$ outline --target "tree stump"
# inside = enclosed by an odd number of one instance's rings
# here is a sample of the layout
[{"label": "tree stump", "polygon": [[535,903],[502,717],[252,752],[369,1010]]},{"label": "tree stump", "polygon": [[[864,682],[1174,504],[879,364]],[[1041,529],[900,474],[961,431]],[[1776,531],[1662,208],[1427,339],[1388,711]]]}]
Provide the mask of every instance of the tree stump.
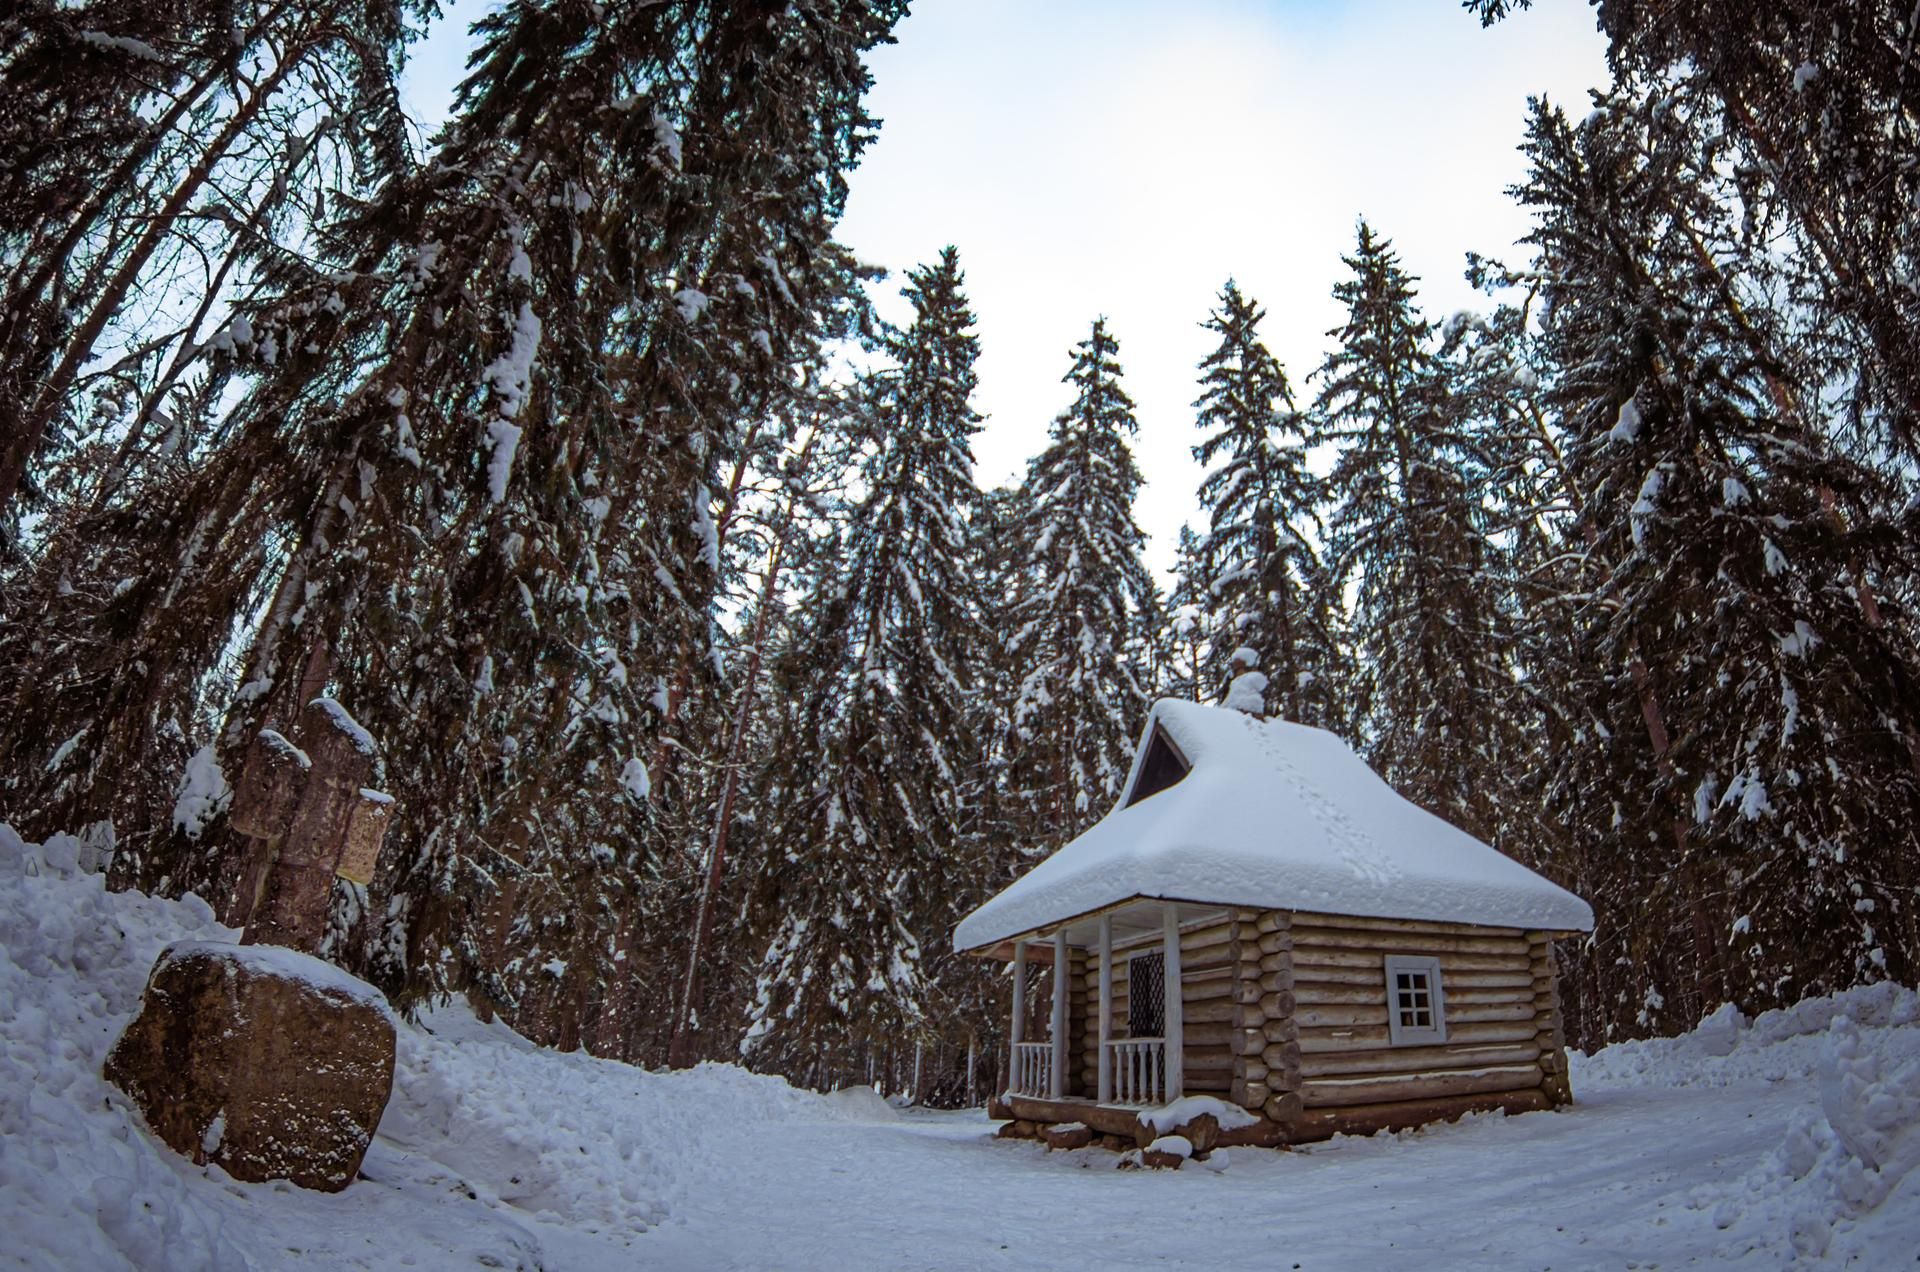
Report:
[{"label": "tree stump", "polygon": [[235,793],[230,821],[236,831],[257,841],[244,877],[238,922],[245,927],[244,942],[282,945],[309,952],[317,951],[326,931],[335,876],[370,883],[394,804],[390,796],[372,788],[379,759],[373,740],[333,698],[319,696],[307,704],[290,737],[270,728],[259,731],[249,749]]}]

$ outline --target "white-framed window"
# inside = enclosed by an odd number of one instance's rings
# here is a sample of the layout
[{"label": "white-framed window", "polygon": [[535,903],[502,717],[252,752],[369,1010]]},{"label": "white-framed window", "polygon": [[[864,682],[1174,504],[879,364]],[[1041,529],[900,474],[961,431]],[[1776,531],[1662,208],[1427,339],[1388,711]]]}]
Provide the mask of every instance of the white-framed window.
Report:
[{"label": "white-framed window", "polygon": [[1427,956],[1386,955],[1384,959],[1390,1041],[1393,1046],[1445,1043],[1446,1039],[1445,1008],[1439,959]]}]

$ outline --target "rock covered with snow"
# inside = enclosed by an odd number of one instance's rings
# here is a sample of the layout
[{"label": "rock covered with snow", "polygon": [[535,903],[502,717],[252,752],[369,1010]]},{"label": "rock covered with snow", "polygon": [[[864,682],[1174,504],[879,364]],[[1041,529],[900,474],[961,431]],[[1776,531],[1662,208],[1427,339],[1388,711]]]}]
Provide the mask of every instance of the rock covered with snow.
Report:
[{"label": "rock covered with snow", "polygon": [[356,1176],[392,1090],[395,1058],[395,1023],[379,991],[322,961],[284,948],[183,940],[164,949],[148,978],[140,1010],[107,1057],[105,1076],[134,1100],[152,1131],[171,1147],[197,1163],[215,1162],[235,1178],[252,1181],[280,1179],[328,1192],[343,1190]]},{"label": "rock covered with snow", "polygon": [[[1167,698],[1153,708],[1120,802],[1105,818],[964,919],[955,932],[956,949],[975,949],[1137,897],[1175,899],[1187,902],[1549,930],[1591,930],[1593,913],[1584,901],[1399,795],[1338,737],[1320,729]],[[1184,778],[1150,796],[1128,804],[1155,729],[1163,731],[1190,767]]]}]

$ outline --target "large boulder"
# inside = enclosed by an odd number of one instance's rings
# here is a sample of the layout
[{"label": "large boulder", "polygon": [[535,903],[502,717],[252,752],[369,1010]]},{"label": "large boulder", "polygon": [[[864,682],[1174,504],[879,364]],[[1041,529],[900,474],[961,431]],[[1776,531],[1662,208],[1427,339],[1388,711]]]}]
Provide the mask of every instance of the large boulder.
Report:
[{"label": "large boulder", "polygon": [[338,1192],[354,1179],[392,1091],[396,1034],[390,1009],[378,991],[323,961],[282,947],[189,941],[167,947],[149,975],[140,1011],[110,1052],[104,1074],[135,1101],[155,1135],[198,1164],[216,1163],[235,1178],[250,1181],[284,1178],[305,1187]]}]

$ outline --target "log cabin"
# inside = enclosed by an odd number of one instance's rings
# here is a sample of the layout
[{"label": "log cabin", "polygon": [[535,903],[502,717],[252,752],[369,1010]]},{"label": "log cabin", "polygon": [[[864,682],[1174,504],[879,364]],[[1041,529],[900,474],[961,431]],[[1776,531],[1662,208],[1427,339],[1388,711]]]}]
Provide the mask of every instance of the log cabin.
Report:
[{"label": "log cabin", "polygon": [[[1011,1076],[998,1112],[1026,1127],[1079,1121],[1107,1134],[1146,1136],[1166,1119],[1146,1115],[1185,1097],[1215,1096],[1241,1128],[1223,1142],[1277,1145],[1412,1126],[1480,1110],[1543,1111],[1571,1101],[1552,941],[1592,930],[1592,911],[1581,899],[1399,795],[1338,737],[1318,729],[1175,699],[1153,707],[1120,798],[1109,814],[966,917],[954,931],[957,950],[1012,964]],[[1052,974],[1044,1031],[1030,1020],[1029,978],[1043,968]]]}]

